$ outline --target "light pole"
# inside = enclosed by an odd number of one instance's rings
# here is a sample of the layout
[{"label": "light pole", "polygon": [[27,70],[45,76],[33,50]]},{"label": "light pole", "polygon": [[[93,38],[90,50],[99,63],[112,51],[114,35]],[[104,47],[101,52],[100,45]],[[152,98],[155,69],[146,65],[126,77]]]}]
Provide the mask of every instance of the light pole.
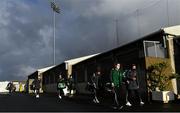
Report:
[{"label": "light pole", "polygon": [[60,8],[59,7],[55,2],[55,0],[51,1],[50,0],[51,6],[51,7],[53,10],[53,63],[55,66],[56,62],[56,47],[55,49],[56,45],[55,41],[56,37],[55,39],[56,35],[56,13],[60,13]]},{"label": "light pole", "polygon": [[117,44],[117,48],[119,45],[119,28],[118,26],[119,24],[118,25],[119,21],[118,19],[114,20],[116,21],[116,32]]}]

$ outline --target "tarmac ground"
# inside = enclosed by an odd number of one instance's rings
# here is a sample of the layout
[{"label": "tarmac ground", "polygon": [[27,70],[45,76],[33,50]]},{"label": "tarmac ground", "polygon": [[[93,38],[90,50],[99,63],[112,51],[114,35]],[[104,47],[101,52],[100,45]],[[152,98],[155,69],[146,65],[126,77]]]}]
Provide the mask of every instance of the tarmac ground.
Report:
[{"label": "tarmac ground", "polygon": [[41,94],[39,99],[36,99],[34,95],[33,94],[19,93],[14,93],[12,94],[0,94],[0,112],[110,112],[114,111],[135,112],[143,111],[144,112],[152,112],[156,111],[161,112],[165,112],[163,111],[169,112],[180,111],[180,102],[179,100],[171,102],[167,104],[160,103],[154,102],[150,104],[146,103],[146,104],[142,106],[138,106],[140,105],[130,107],[124,106],[122,110],[115,110],[112,108],[112,104],[108,103],[101,103],[97,104],[93,103],[92,99],[90,96],[84,95],[77,95],[71,98],[65,97],[63,99],[59,99],[57,95],[58,94]]}]

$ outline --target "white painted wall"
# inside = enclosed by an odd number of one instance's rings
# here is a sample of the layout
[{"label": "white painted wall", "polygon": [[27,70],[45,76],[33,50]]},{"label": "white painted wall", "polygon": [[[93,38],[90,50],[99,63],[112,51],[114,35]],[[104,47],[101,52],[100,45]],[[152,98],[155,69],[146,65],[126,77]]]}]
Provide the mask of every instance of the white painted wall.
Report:
[{"label": "white painted wall", "polygon": [[0,93],[3,93],[8,92],[10,91],[6,90],[7,84],[10,82],[8,81],[4,81],[0,82]]},{"label": "white painted wall", "polygon": [[19,92],[19,82],[13,82],[13,84],[16,88],[16,90],[14,91]]}]

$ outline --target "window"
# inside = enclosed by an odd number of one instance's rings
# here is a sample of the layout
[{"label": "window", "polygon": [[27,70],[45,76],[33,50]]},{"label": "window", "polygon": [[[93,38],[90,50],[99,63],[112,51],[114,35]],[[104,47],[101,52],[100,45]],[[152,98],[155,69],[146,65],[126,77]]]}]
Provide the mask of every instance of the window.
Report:
[{"label": "window", "polygon": [[144,47],[144,51],[145,57],[154,57],[167,58],[167,55],[166,50],[163,46],[162,43],[161,43],[158,41],[143,41]]}]

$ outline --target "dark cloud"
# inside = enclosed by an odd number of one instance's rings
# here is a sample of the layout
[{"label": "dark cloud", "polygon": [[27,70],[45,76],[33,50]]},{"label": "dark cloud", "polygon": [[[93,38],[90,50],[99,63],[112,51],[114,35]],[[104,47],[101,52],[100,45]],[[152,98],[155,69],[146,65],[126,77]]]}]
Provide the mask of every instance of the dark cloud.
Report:
[{"label": "dark cloud", "polygon": [[[117,46],[116,39],[115,19],[119,20],[118,24],[119,32],[119,45],[123,44],[136,39],[163,27],[179,24],[180,22],[180,17],[179,13],[180,9],[179,0],[168,0],[168,14],[167,11],[167,0],[103,0],[56,0],[61,9],[61,13],[56,15],[56,60],[58,64],[65,60],[72,58],[90,54],[92,54],[109,50]],[[22,80],[26,78],[28,74],[39,68],[52,65],[53,63],[53,14],[48,0],[1,0],[0,9],[0,74],[0,80]]]}]

